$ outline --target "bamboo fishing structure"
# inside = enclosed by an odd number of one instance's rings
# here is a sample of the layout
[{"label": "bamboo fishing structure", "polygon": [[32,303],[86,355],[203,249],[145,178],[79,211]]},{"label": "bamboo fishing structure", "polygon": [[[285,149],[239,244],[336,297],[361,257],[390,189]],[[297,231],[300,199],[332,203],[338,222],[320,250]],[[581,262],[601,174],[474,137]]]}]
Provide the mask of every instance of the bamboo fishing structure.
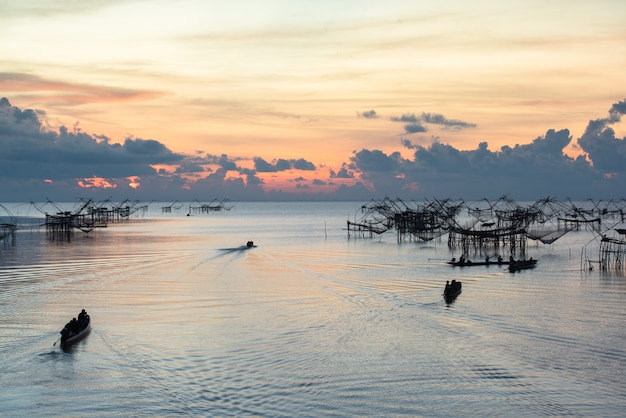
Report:
[{"label": "bamboo fishing structure", "polygon": [[612,270],[615,271],[623,271],[625,266],[626,254],[626,240],[622,238],[620,239],[603,236],[600,242],[600,250],[599,261],[600,269],[604,271]]},{"label": "bamboo fishing structure", "polygon": [[140,205],[139,202],[130,202],[126,200],[118,204],[113,204],[108,201],[97,203],[90,199],[82,202],[81,206],[73,211],[63,211],[59,210],[55,213],[51,214],[45,212],[45,223],[46,233],[49,239],[67,240],[71,240],[75,230],[79,230],[83,232],[88,233],[97,228],[105,228],[110,223],[114,223],[127,221],[131,215],[137,212],[143,212],[147,211],[147,205]]},{"label": "bamboo fishing structure", "polygon": [[189,210],[188,215],[193,214],[205,214],[209,213],[214,212],[228,211],[232,209],[233,205],[227,205],[228,199],[219,200],[215,199],[207,204],[201,203],[196,200],[197,206],[189,205]]},{"label": "bamboo fishing structure", "polygon": [[6,212],[6,216],[0,217],[0,241],[6,246],[10,246],[15,245],[15,234],[17,227],[17,223],[16,218],[12,215],[10,211],[0,204],[0,209]]},{"label": "bamboo fishing structure", "polygon": [[[462,201],[442,200],[425,201],[419,204],[386,197],[381,200],[374,200],[361,207],[361,218],[347,222],[348,237],[371,237],[395,229],[398,242],[411,241],[429,241],[448,234],[447,243],[450,249],[459,251],[466,256],[473,255],[507,255],[525,258],[529,240],[539,241],[547,245],[552,244],[567,233],[575,230],[588,229],[596,232],[601,230],[608,219],[623,223],[625,219],[624,201],[590,202],[582,207],[570,201],[558,201],[548,197],[526,205],[519,204],[506,195],[495,201],[484,200],[472,203]],[[602,240],[599,263],[604,269],[623,269],[626,244],[623,239],[607,238]]]},{"label": "bamboo fishing structure", "polygon": [[5,245],[15,245],[15,239],[16,225],[7,223],[0,223],[0,241]]}]

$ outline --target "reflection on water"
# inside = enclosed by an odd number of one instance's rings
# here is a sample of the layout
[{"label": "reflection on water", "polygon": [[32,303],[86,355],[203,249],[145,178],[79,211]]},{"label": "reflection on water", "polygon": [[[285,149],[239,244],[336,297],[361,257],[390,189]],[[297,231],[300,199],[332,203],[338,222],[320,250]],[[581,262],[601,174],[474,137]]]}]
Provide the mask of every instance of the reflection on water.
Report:
[{"label": "reflection on water", "polygon": [[[18,233],[16,246],[0,250],[0,361],[2,366],[0,414],[9,416],[46,415],[95,416],[127,415],[274,416],[454,416],[621,416],[626,408],[624,335],[619,330],[625,318],[626,281],[621,275],[579,271],[579,260],[573,255],[589,237],[574,235],[554,244],[529,249],[541,262],[534,270],[511,274],[499,266],[452,269],[442,261],[451,259],[445,242],[398,244],[394,235],[377,239],[348,240],[342,228],[353,204],[239,204],[229,213],[140,221],[116,225],[62,244],[46,241],[37,230]],[[93,319],[92,334],[66,351],[54,343],[68,317],[85,307]],[[442,295],[445,282],[453,278],[463,282],[463,291],[453,304],[446,304]],[[255,249],[245,246],[253,238]]]}]

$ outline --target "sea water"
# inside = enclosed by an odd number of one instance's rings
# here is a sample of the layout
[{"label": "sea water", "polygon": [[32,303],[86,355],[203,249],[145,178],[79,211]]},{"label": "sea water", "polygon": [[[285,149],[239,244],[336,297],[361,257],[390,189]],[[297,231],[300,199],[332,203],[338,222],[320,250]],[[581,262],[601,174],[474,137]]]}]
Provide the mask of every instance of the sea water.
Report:
[{"label": "sea water", "polygon": [[[529,242],[528,255],[540,260],[536,268],[511,274],[502,266],[462,268],[448,266],[445,261],[460,254],[448,248],[446,236],[428,242],[400,241],[394,231],[368,238],[348,237],[345,221],[359,218],[360,202],[293,203],[279,202],[237,202],[230,210],[189,216],[185,206],[166,214],[156,202],[127,220],[85,233],[77,231],[68,240],[50,239],[38,222],[24,223],[25,216],[43,216],[26,205],[11,206],[22,221],[12,241],[0,243],[0,410],[1,416],[252,416],[256,417],[531,416],[625,416],[626,408],[626,333],[626,279],[623,273],[583,269],[581,259],[595,237],[590,231],[572,231],[551,245]],[[69,350],[58,347],[59,330],[84,307],[92,317],[92,333]],[[446,281],[461,280],[464,290],[454,303],[446,304],[441,296]]]}]

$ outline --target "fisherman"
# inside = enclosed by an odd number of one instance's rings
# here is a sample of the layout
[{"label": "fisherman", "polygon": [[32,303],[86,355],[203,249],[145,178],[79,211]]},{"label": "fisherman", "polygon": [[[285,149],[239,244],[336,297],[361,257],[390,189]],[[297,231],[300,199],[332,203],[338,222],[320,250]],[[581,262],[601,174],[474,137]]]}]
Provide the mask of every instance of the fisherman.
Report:
[{"label": "fisherman", "polygon": [[85,309],[82,309],[78,316],[78,327],[79,329],[85,326],[89,321],[89,316],[86,312]]},{"label": "fisherman", "polygon": [[78,316],[78,319],[81,320],[85,319],[88,316],[85,310],[86,309],[82,309]]}]

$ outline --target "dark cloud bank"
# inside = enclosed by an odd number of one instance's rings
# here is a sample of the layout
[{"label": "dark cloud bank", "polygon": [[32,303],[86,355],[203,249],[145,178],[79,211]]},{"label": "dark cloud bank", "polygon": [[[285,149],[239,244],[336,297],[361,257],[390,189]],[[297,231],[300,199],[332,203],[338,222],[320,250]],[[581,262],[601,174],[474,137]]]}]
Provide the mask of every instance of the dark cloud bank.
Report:
[{"label": "dark cloud bank", "polygon": [[[506,195],[522,200],[533,200],[546,197],[580,199],[620,199],[626,197],[626,138],[617,138],[613,127],[626,112],[626,100],[615,104],[610,108],[608,117],[589,121],[587,128],[574,145],[587,155],[573,159],[562,152],[573,140],[568,129],[551,129],[528,144],[502,147],[498,150],[489,150],[487,142],[480,142],[475,150],[463,151],[437,141],[428,146],[415,145],[410,139],[402,139],[397,147],[411,150],[412,158],[403,158],[399,151],[390,154],[374,149],[363,149],[348,156],[343,166],[322,177],[329,170],[318,170],[318,178],[307,181],[298,175],[294,177],[299,193],[263,190],[262,174],[289,170],[312,174],[318,167],[305,159],[276,159],[270,162],[255,156],[253,169],[240,167],[237,159],[218,154],[186,155],[174,152],[157,140],[128,138],[121,144],[114,143],[106,136],[85,134],[76,126],[71,129],[63,127],[56,133],[45,129],[46,111],[17,108],[3,97],[0,101],[0,201],[75,200],[79,198],[155,200],[183,200],[225,198],[233,200],[367,200],[384,196],[414,199],[437,197],[471,199],[493,199]],[[404,124],[405,136],[427,131],[430,123],[454,130],[471,128],[476,125],[437,114],[423,113],[419,116],[410,113],[389,120]],[[108,188],[80,188],[78,180],[103,177],[112,186]],[[155,165],[173,165],[178,167],[174,173],[154,170]],[[375,110],[356,114],[365,119],[381,119]],[[129,186],[128,177],[139,176],[141,185],[137,190]],[[204,173],[203,179],[190,183],[188,177]],[[227,176],[228,172],[238,172],[243,179]],[[327,185],[337,185],[335,192],[328,192]]]}]

